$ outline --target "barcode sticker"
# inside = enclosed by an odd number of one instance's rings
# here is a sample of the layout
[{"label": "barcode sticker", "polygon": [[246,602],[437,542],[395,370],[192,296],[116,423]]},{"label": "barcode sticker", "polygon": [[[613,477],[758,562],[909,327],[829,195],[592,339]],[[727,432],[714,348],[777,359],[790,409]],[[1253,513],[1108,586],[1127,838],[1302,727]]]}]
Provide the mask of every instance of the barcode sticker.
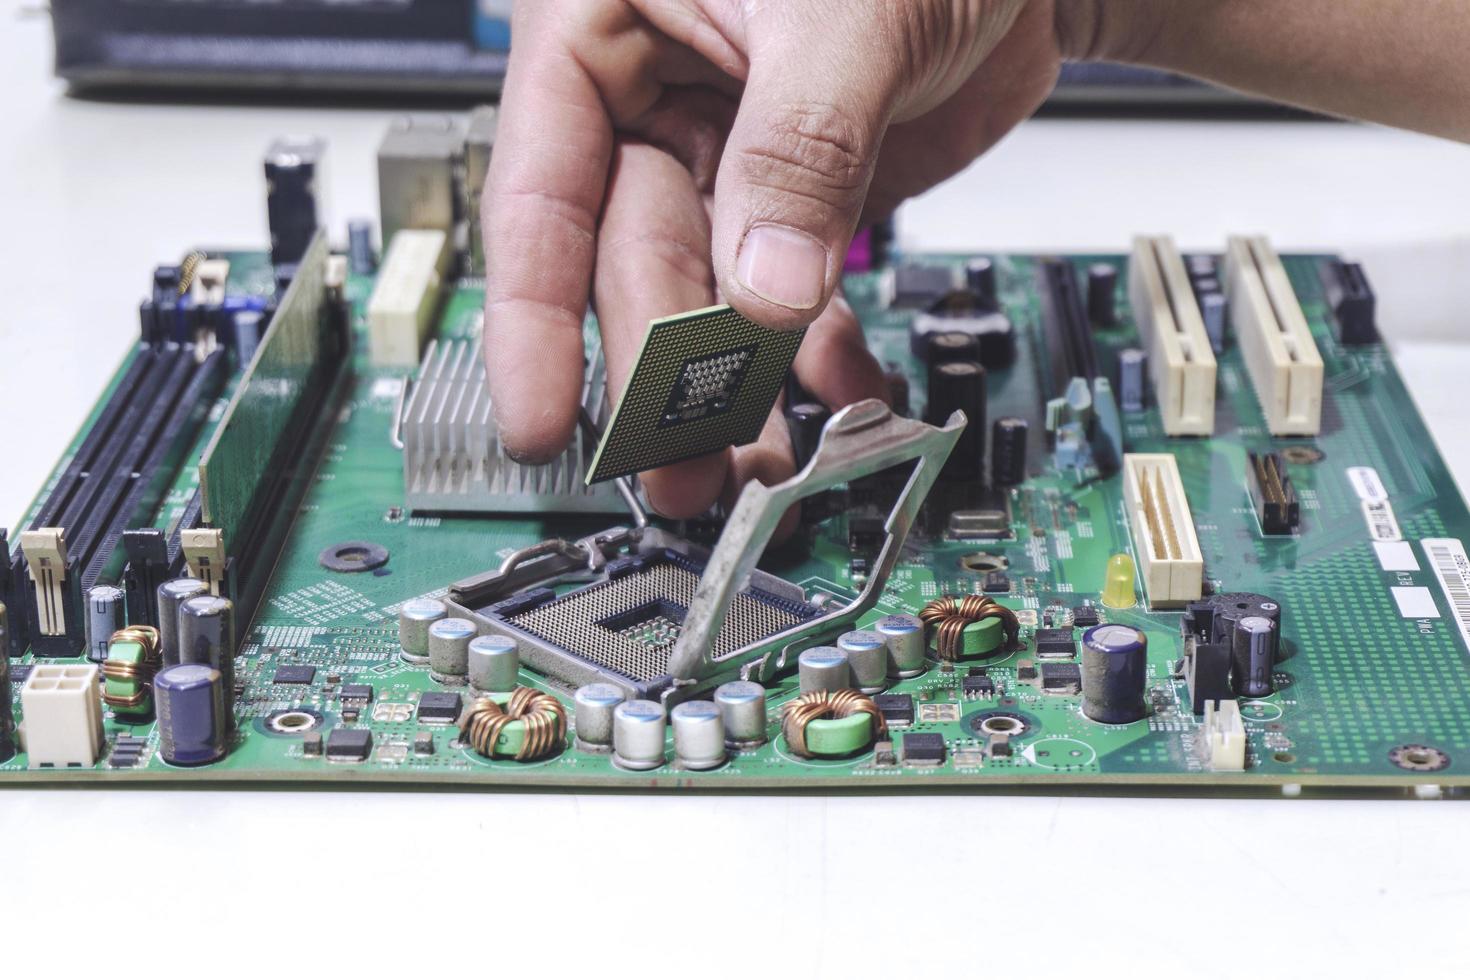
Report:
[{"label": "barcode sticker", "polygon": [[1358,466],[1347,468],[1346,474],[1355,492],[1360,500],[1369,501],[1387,500],[1389,495],[1377,471],[1371,467]]},{"label": "barcode sticker", "polygon": [[1420,543],[1439,582],[1465,643],[1470,647],[1470,557],[1459,539],[1422,539]]},{"label": "barcode sticker", "polygon": [[1361,504],[1364,519],[1372,539],[1379,542],[1398,541],[1402,539],[1401,531],[1392,507],[1388,500],[1374,500],[1364,499]]}]

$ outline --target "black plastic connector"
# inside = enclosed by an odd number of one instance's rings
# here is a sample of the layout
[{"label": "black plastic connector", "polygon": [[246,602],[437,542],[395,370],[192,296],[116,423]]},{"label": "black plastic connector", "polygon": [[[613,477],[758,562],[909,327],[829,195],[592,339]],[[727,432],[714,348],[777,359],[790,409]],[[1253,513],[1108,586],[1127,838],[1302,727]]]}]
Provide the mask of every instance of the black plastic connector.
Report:
[{"label": "black plastic connector", "polygon": [[1300,502],[1286,470],[1284,461],[1280,454],[1273,452],[1261,454],[1248,453],[1248,484],[1250,493],[1263,533],[1270,535],[1291,534],[1297,531],[1300,525]]},{"label": "black plastic connector", "polygon": [[1356,346],[1380,343],[1381,338],[1376,323],[1376,297],[1359,264],[1332,260],[1324,264],[1323,277],[1327,298],[1338,324],[1338,340],[1343,345]]}]

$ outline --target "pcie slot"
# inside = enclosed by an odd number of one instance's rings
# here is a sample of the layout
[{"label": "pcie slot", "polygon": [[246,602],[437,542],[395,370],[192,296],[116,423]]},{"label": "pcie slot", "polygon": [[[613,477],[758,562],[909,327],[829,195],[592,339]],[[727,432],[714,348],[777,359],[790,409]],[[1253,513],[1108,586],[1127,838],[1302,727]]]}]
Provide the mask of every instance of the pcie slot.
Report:
[{"label": "pcie slot", "polygon": [[1277,254],[1264,236],[1229,238],[1225,260],[1226,287],[1232,325],[1240,344],[1270,434],[1282,436],[1316,435],[1320,430],[1323,377],[1323,362],[1288,276]]},{"label": "pcie slot", "polygon": [[1065,397],[1072,378],[1083,378],[1089,385],[1098,374],[1097,360],[1083,295],[1071,263],[1056,259],[1046,259],[1040,263],[1040,278],[1042,306],[1042,322],[1046,345],[1051,385],[1047,395],[1056,398]]},{"label": "pcie slot", "polygon": [[1154,609],[1177,606],[1199,599],[1202,594],[1203,560],[1187,498],[1173,453],[1125,454],[1123,461],[1125,505],[1138,565],[1144,584],[1149,606]]},{"label": "pcie slot", "polygon": [[140,350],[76,456],[87,460],[85,470],[68,470],[21,540],[27,566],[35,559],[46,563],[40,575],[32,575],[24,608],[33,651],[40,656],[73,656],[83,643],[82,597],[90,587],[119,570],[115,557],[122,532],[130,523],[152,514],[161,501],[187,447],[202,424],[207,406],[223,383],[224,352],[218,352],[200,363],[191,347]]},{"label": "pcie slot", "polygon": [[1184,262],[1173,240],[1167,236],[1136,236],[1129,266],[1130,301],[1139,332],[1149,354],[1148,362],[1166,435],[1209,435],[1213,432],[1217,365]]}]

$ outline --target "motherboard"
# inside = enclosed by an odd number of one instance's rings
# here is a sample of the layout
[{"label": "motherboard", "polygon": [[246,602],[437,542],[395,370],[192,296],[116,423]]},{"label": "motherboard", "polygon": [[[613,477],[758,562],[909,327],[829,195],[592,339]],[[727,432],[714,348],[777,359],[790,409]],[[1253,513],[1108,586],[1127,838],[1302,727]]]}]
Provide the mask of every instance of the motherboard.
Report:
[{"label": "motherboard", "polygon": [[[1470,516],[1379,335],[1374,295],[1362,268],[1333,255],[1279,255],[1265,236],[1244,234],[1195,252],[1150,233],[1101,255],[925,255],[894,252],[880,228],[861,233],[843,288],[887,377],[888,396],[833,410],[813,399],[787,371],[801,335],[768,330],[724,306],[655,321],[624,392],[608,393],[595,317],[586,322],[582,425],[562,457],[539,467],[516,462],[499,443],[486,375],[479,200],[494,133],[493,109],[468,119],[397,122],[380,147],[381,218],[335,230],[320,221],[321,143],[282,140],[264,160],[271,241],[256,250],[197,247],[159,266],[138,310],[117,318],[140,337],[15,531],[0,534],[0,782],[178,785],[195,781],[727,790],[1144,789],[1180,793],[1370,790],[1425,796],[1470,783]],[[637,471],[754,439],[770,410],[785,418],[799,472],[689,521],[665,521],[644,505]],[[777,531],[793,508],[802,518],[794,536]]]}]

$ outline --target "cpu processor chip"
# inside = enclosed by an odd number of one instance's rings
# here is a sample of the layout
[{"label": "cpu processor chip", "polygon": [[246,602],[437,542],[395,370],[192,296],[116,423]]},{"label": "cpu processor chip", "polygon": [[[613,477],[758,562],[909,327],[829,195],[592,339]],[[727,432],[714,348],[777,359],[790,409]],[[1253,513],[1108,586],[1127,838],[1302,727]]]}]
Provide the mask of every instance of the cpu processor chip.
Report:
[{"label": "cpu processor chip", "polygon": [[599,446],[586,480],[589,484],[641,472],[756,440],[783,386],[806,330],[776,331],[754,323],[725,305],[653,320],[621,398]]}]

